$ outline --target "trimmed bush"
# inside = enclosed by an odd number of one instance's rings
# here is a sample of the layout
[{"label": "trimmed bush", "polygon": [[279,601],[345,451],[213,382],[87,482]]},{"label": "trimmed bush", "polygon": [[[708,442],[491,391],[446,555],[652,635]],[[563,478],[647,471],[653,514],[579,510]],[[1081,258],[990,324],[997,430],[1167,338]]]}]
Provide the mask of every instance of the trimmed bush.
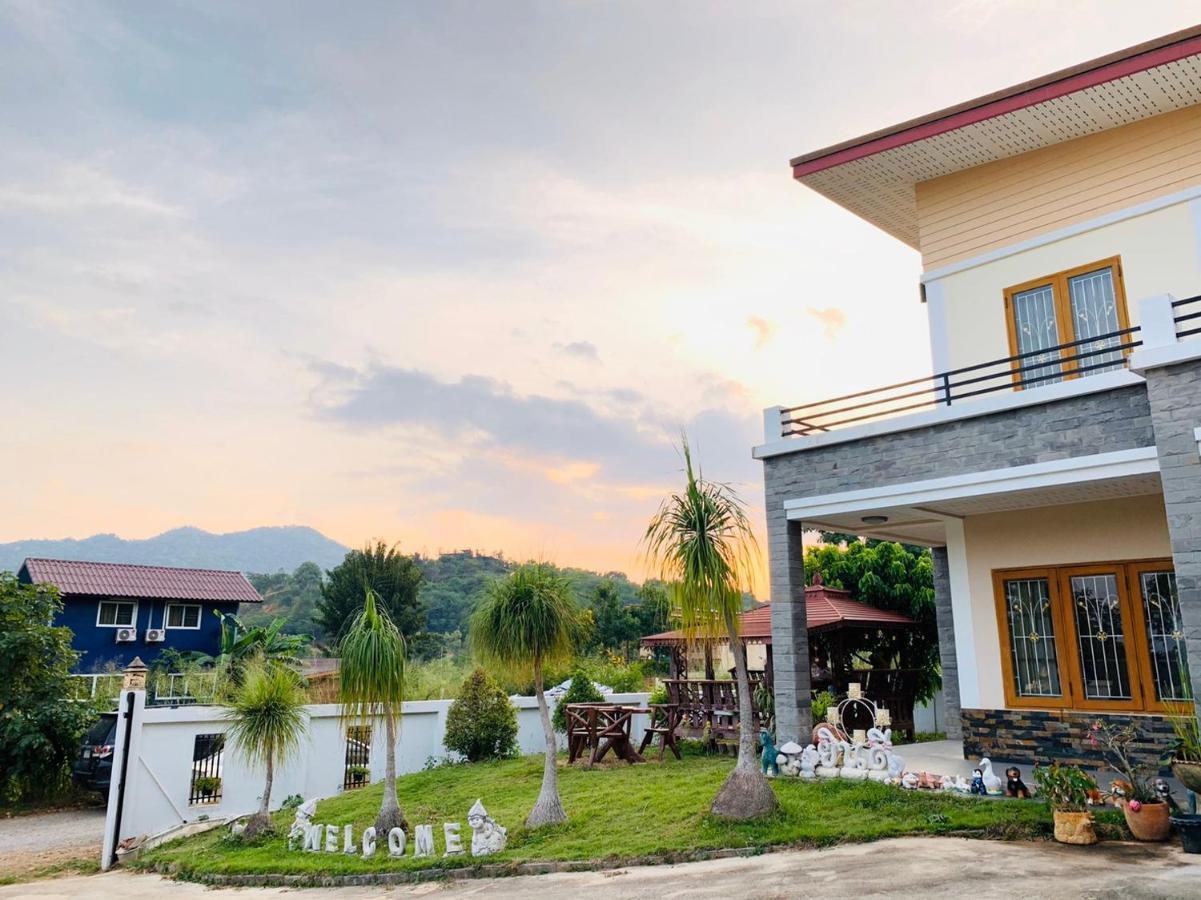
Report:
[{"label": "trimmed bush", "polygon": [[554,711],[552,719],[555,729],[562,733],[566,733],[566,705],[574,703],[597,703],[604,702],[604,698],[588,675],[581,671],[577,671],[574,675],[567,691],[560,699]]},{"label": "trimmed bush", "polygon": [[463,684],[459,692],[459,696],[448,711],[444,743],[447,749],[459,753],[472,762],[510,757],[516,754],[516,739],[518,728],[516,713],[507,696],[482,668],[476,668]]}]

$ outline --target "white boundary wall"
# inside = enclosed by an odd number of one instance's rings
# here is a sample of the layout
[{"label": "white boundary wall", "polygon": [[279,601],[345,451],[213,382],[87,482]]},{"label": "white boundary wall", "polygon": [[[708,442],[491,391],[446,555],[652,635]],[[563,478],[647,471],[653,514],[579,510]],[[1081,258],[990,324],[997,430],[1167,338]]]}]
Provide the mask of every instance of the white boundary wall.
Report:
[{"label": "white boundary wall", "polygon": [[[189,805],[195,736],[226,731],[228,724],[220,707],[196,706],[172,708],[144,707],[144,692],[134,692],[135,707],[119,839],[152,834],[205,816],[214,819],[248,814],[258,809],[265,776],[263,767],[251,765],[231,747],[224,749],[222,761],[222,795],[219,802]],[[271,797],[273,809],[291,794],[299,794],[306,799],[330,797],[342,792],[346,743],[345,729],[336,704],[308,705],[309,733],[297,756],[276,771]],[[397,748],[397,774],[419,772],[431,756],[440,759],[449,755],[443,744],[447,714],[453,700],[405,702]],[[542,753],[545,742],[535,697],[512,697],[511,701],[517,710],[519,751],[524,754]],[[127,693],[123,692],[119,709],[118,734],[102,864],[107,868],[118,795],[118,772],[124,740]],[[370,758],[371,782],[382,780],[384,771],[383,727],[379,722],[373,729]],[[606,701],[639,706],[646,705],[647,693],[607,694]],[[634,716],[632,735],[640,741],[647,723],[645,715]]]}]

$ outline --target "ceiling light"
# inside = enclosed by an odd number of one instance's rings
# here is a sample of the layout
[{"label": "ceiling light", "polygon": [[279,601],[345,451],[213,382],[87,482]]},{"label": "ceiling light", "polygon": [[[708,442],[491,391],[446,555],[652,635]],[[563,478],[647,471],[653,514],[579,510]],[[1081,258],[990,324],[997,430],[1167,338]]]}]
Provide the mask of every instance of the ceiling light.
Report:
[{"label": "ceiling light", "polygon": [[880,525],[885,523],[889,520],[887,516],[879,515],[871,515],[867,516],[863,516],[861,520],[863,524],[872,525]]}]

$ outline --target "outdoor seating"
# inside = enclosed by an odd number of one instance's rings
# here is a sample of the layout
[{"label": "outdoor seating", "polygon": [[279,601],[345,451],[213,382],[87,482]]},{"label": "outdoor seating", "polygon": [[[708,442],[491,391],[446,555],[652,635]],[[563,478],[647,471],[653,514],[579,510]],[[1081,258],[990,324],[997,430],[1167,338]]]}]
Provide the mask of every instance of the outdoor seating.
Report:
[{"label": "outdoor seating", "polygon": [[639,754],[644,753],[654,738],[659,736],[659,746],[658,761],[664,760],[665,751],[668,747],[679,761],[682,757],[676,737],[676,731],[679,725],[680,713],[678,706],[674,704],[649,704],[651,722],[646,729],[640,746],[638,750]]},{"label": "outdoor seating", "polygon": [[646,761],[632,745],[631,732],[633,716],[637,714],[649,714],[651,709],[599,703],[568,704],[566,712],[569,758],[570,765],[589,750],[589,766],[601,761],[612,749],[615,755],[631,764]]}]

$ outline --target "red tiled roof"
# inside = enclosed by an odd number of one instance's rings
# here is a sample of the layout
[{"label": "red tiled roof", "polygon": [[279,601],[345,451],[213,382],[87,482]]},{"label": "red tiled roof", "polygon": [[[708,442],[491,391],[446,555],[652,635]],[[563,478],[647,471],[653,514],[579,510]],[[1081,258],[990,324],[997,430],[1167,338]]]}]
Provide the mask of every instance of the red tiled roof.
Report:
[{"label": "red tiled roof", "polygon": [[[838,627],[847,626],[896,628],[916,624],[912,618],[902,613],[877,608],[865,603],[850,599],[848,591],[821,585],[806,586],[806,617],[809,631],[831,630]],[[769,603],[743,613],[740,617],[740,633],[743,639],[750,642],[771,643],[771,605]],[[647,645],[676,643],[683,640],[683,631],[675,630],[643,637],[640,642]]]},{"label": "red tiled roof", "polygon": [[25,559],[22,569],[32,583],[53,583],[63,595],[90,595],[220,602],[261,602],[262,598],[241,572],[232,571],[34,558]]}]

